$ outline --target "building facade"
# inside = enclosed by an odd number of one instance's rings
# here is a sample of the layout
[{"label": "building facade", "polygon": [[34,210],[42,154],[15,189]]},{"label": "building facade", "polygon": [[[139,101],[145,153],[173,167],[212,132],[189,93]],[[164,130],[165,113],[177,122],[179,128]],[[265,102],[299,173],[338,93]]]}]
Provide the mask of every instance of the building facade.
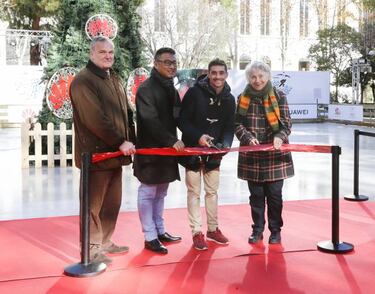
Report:
[{"label": "building facade", "polygon": [[[320,29],[332,27],[340,23],[345,23],[358,30],[363,17],[361,7],[351,0],[233,0],[231,5],[223,7],[222,3],[231,1],[207,0],[192,1],[188,0],[146,0],[140,10],[143,22],[141,31],[151,55],[155,49],[164,46],[170,46],[177,49],[180,59],[184,59],[189,54],[201,54],[202,63],[190,64],[194,66],[204,66],[210,58],[218,56],[228,61],[232,69],[242,69],[250,62],[256,60],[262,60],[270,64],[273,70],[287,70],[292,71],[314,69],[308,57],[310,46],[316,42],[316,32]],[[205,43],[207,49],[200,51],[187,48],[182,48],[194,44],[193,49]],[[203,28],[219,28],[215,34],[214,30],[203,31]],[[183,62],[183,66],[190,68],[188,63]],[[191,33],[201,30],[201,35]],[[216,51],[214,44],[221,49]],[[205,53],[212,56],[204,57]],[[181,32],[185,33],[180,37]],[[204,38],[208,36],[208,41]]]}]

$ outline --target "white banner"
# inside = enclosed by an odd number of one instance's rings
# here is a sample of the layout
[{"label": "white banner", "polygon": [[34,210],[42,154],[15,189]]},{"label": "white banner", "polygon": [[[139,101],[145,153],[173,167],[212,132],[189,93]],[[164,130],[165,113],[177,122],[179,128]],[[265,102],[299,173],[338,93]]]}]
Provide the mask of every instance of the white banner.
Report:
[{"label": "white banner", "polygon": [[315,104],[289,104],[289,112],[292,119],[316,119],[317,117],[317,105]]},{"label": "white banner", "polygon": [[[330,72],[314,71],[272,71],[272,81],[275,87],[283,91],[287,95],[288,103],[291,104],[329,104],[330,86]],[[229,70],[229,76],[227,80],[228,84],[231,86],[232,94],[236,97],[242,92],[246,85],[246,82],[244,70]]]},{"label": "white banner", "polygon": [[343,104],[330,104],[328,108],[328,118],[331,119],[341,120],[356,121],[363,121],[363,105]]}]

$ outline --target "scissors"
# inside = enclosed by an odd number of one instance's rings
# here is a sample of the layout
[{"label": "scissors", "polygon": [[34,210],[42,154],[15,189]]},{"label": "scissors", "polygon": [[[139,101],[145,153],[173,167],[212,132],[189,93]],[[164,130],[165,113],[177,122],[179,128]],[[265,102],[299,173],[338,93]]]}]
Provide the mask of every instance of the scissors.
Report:
[{"label": "scissors", "polygon": [[210,148],[212,148],[216,150],[221,151],[221,149],[220,149],[213,143],[212,139],[209,139],[207,140],[210,146]]}]

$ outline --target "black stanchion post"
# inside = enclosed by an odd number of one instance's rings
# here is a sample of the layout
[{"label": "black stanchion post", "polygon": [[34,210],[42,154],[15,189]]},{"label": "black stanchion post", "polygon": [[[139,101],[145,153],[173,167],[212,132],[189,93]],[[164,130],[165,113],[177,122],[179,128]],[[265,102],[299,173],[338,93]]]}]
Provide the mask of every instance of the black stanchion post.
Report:
[{"label": "black stanchion post", "polygon": [[353,195],[347,196],[344,197],[345,200],[352,201],[366,201],[369,199],[368,197],[363,195],[359,195],[359,139],[360,131],[355,129],[354,134],[354,178]]},{"label": "black stanchion post", "polygon": [[354,247],[352,244],[344,242],[340,242],[339,237],[339,156],[341,153],[341,148],[338,146],[332,146],[332,240],[328,241],[322,241],[317,244],[318,249],[324,252],[331,253],[346,253],[352,251]]},{"label": "black stanchion post", "polygon": [[80,231],[81,253],[81,262],[76,264],[70,265],[64,269],[64,274],[74,277],[85,277],[98,275],[106,270],[106,264],[99,262],[90,262],[89,245],[90,236],[89,229],[90,225],[89,210],[89,173],[91,161],[91,157],[92,157],[90,153],[82,153],[81,165],[80,192]]}]

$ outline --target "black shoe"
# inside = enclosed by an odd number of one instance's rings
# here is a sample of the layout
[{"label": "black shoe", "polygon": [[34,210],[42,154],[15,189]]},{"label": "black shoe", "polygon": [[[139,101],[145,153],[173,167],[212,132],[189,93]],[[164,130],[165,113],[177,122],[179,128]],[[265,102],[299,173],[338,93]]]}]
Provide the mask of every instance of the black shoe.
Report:
[{"label": "black shoe", "polygon": [[257,231],[253,232],[251,236],[249,237],[248,242],[248,243],[253,244],[257,243],[258,241],[263,240],[263,233],[261,232],[255,232]]},{"label": "black shoe", "polygon": [[281,238],[280,231],[274,231],[272,232],[271,233],[271,234],[269,238],[269,244],[280,244],[281,242]]},{"label": "black shoe", "polygon": [[151,251],[163,254],[167,254],[168,252],[167,248],[157,239],[156,239],[149,241],[145,241],[145,249],[151,250]]},{"label": "black shoe", "polygon": [[158,237],[159,241],[164,242],[172,242],[181,241],[182,239],[181,237],[177,236],[173,236],[166,232],[164,234],[160,235],[158,235]]}]

